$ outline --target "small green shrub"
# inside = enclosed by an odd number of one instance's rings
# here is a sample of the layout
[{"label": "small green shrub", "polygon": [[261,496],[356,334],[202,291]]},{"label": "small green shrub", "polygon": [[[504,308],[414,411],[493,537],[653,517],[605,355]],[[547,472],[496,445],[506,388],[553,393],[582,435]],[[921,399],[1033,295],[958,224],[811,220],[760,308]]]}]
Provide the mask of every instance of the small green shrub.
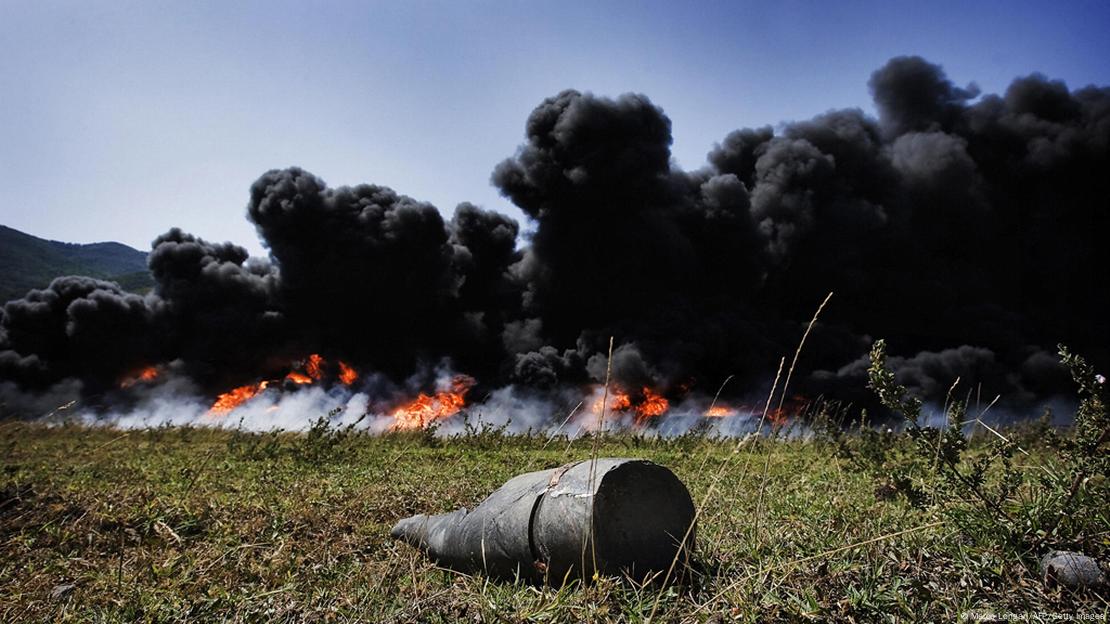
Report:
[{"label": "small green shrub", "polygon": [[[966,405],[956,400],[946,405],[946,425],[935,429],[921,425],[922,402],[895,381],[894,373],[886,366],[885,341],[879,340],[872,349],[868,383],[884,406],[903,417],[908,446],[888,433],[864,430],[856,441],[841,444],[841,453],[859,470],[870,473],[917,508],[930,509],[952,520],[965,537],[977,542],[1006,546],[1029,559],[1049,547],[1067,547],[1098,551],[1103,546],[1096,538],[1107,527],[1107,473],[1110,468],[1110,453],[1104,448],[1110,437],[1110,421],[1106,414],[1105,385],[1086,361],[1061,346],[1059,355],[1078,385],[1081,400],[1071,432],[1053,432],[1044,418],[1035,430],[1055,453],[1034,455],[1018,444],[1016,438],[988,428],[992,435],[986,443],[972,447],[962,428],[969,423]],[[1053,457],[1043,462],[1038,455]]]}]

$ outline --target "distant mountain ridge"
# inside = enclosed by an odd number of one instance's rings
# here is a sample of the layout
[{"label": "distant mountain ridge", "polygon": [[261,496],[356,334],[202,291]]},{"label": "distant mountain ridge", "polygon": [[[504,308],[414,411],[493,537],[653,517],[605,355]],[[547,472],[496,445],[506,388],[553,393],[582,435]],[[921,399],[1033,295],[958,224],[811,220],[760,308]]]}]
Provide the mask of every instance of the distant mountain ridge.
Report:
[{"label": "distant mountain ridge", "polygon": [[122,288],[135,292],[143,292],[153,286],[153,280],[147,266],[147,253],[117,242],[103,242],[88,244],[75,244],[43,239],[0,224],[0,303],[22,297],[31,289],[46,287],[54,278],[65,275],[84,275],[119,283]]}]

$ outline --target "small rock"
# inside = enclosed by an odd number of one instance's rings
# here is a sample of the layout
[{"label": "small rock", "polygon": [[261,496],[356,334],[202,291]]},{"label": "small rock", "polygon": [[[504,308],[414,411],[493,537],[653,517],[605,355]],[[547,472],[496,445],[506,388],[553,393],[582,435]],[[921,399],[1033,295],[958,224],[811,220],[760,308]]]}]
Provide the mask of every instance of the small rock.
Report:
[{"label": "small rock", "polygon": [[1096,560],[1080,553],[1068,551],[1051,551],[1041,559],[1041,570],[1047,582],[1055,582],[1073,589],[1091,587],[1105,584],[1106,579]]},{"label": "small rock", "polygon": [[52,599],[60,599],[66,596],[75,588],[75,584],[59,584],[54,587],[50,594]]}]

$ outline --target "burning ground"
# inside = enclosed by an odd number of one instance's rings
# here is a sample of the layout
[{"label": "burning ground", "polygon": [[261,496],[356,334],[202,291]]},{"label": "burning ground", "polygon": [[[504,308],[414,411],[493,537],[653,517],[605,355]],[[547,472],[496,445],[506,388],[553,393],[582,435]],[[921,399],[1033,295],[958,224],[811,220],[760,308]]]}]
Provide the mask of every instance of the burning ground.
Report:
[{"label": "burning ground", "polygon": [[703,168],[684,172],[671,163],[671,121],[647,96],[629,93],[613,99],[568,90],[541,102],[526,120],[524,144],[492,171],[491,182],[528,217],[524,224],[464,202],[446,220],[436,207],[375,184],[333,188],[300,167],[267,172],[251,186],[247,211],[270,255],[251,259],[243,248],[172,229],[154,240],[149,261],[156,287],[143,297],[91,278],[65,277],[4,306],[0,318],[0,398],[8,415],[37,416],[71,404],[87,418],[121,423],[235,423],[302,428],[323,413],[385,429],[428,426],[462,413],[525,429],[589,423],[609,372],[612,422],[668,430],[695,421],[750,423],[780,358],[792,353],[816,306],[830,290],[837,293],[810,337],[789,391],[801,404],[825,397],[868,407],[865,355],[874,335],[888,338],[899,381],[927,400],[942,402],[951,385],[1009,410],[1031,413],[1067,389],[1065,376],[1051,354],[1059,341],[1086,355],[1102,370],[1110,361],[1105,320],[1110,298],[1099,277],[1107,264],[1110,145],[1110,89],[1092,86],[1074,89],[1036,73],[1016,80],[999,96],[952,83],[941,68],[915,56],[894,58],[869,77],[878,119],[855,109],[829,111],[810,120],[736,130],[711,148]]}]

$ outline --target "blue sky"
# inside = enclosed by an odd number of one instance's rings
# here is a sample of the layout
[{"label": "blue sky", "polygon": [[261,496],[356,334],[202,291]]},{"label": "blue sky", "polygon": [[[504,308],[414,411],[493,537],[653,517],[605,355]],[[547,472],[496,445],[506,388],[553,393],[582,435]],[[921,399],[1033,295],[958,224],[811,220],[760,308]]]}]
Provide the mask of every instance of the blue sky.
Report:
[{"label": "blue sky", "polygon": [[77,242],[117,240],[145,250],[153,238],[173,225],[213,240],[232,240],[259,254],[263,250],[244,214],[249,184],[267,169],[299,164],[334,185],[374,182],[434,204],[447,215],[463,200],[521,217],[488,183],[493,166],[522,143],[525,118],[542,99],[568,87],[610,96],[629,91],[644,92],[673,119],[674,157],[684,169],[702,166],[707,151],[733,129],[807,118],[835,107],[872,108],[866,84],[870,74],[892,56],[915,53],[941,65],[958,85],[974,81],[987,93],[1003,91],[1012,78],[1038,71],[1074,87],[1110,84],[1110,2],[704,2],[101,2],[0,1],[0,223],[44,237]]}]

